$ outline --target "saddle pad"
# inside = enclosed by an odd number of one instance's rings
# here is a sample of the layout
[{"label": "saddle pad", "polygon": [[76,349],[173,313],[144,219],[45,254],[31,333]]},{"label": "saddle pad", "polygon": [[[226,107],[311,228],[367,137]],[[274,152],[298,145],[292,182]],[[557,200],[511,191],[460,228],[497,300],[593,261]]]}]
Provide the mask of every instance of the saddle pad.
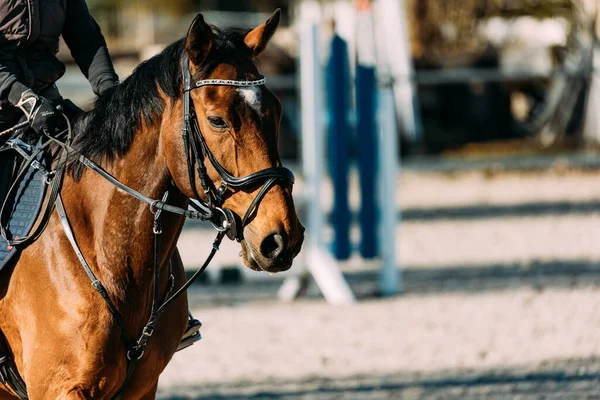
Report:
[{"label": "saddle pad", "polygon": [[[27,172],[19,183],[18,188],[7,206],[11,210],[9,214],[7,209],[5,215],[10,215],[8,221],[3,221],[6,228],[7,236],[12,239],[19,237],[24,237],[28,235],[36,221],[44,200],[47,186],[44,180],[45,178],[42,172],[30,166]],[[4,238],[0,234],[0,270],[2,270],[10,261],[19,249],[14,247],[10,248]],[[43,152],[35,158],[41,163],[45,156]],[[0,157],[11,157],[12,155],[6,155],[0,152]],[[2,165],[3,168],[12,168],[12,165]],[[3,193],[7,192],[9,188],[6,188]],[[0,206],[4,198],[0,199]],[[0,184],[5,185],[6,181]],[[16,157],[21,160],[19,156]]]}]

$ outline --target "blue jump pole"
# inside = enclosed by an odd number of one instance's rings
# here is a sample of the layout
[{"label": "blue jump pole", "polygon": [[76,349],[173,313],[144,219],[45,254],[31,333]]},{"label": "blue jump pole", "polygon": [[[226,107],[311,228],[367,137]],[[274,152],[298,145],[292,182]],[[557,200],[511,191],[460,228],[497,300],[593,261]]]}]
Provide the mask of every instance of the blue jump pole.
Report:
[{"label": "blue jump pole", "polygon": [[377,194],[376,183],[376,170],[377,166],[376,153],[376,123],[375,119],[376,101],[376,78],[375,67],[358,64],[356,70],[356,97],[357,119],[357,148],[358,166],[360,177],[361,206],[359,216],[361,235],[360,250],[362,257],[366,259],[377,257],[377,227],[376,198]]},{"label": "blue jump pole", "polygon": [[334,203],[332,213],[332,221],[334,232],[334,240],[332,246],[335,257],[340,260],[350,258],[350,227],[351,217],[348,200],[349,185],[348,181],[350,128],[348,119],[349,109],[349,92],[350,82],[348,62],[348,48],[346,42],[336,34],[331,41],[331,55],[326,68],[327,111],[329,116],[328,133],[328,149],[330,169],[334,196]]}]

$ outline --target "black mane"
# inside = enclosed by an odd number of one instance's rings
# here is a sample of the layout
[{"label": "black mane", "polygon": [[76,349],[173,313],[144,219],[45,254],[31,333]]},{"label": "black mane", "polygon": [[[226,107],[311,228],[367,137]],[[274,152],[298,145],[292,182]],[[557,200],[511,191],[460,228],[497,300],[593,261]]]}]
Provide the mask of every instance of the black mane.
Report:
[{"label": "black mane", "polygon": [[[160,90],[174,101],[181,97],[182,79],[180,60],[184,49],[184,39],[180,39],[167,47],[159,54],[140,64],[127,79],[117,86],[108,90],[96,98],[93,109],[77,120],[74,125],[74,148],[81,154],[99,163],[124,155],[129,149],[142,120],[151,125],[158,123],[165,106]],[[243,39],[248,30],[236,29],[221,30],[213,26],[214,42],[212,48],[196,79],[208,76],[217,64],[226,60],[231,63],[243,56],[247,59],[250,55],[243,44]],[[79,179],[83,171],[83,165],[73,160],[71,170],[75,178]]]}]

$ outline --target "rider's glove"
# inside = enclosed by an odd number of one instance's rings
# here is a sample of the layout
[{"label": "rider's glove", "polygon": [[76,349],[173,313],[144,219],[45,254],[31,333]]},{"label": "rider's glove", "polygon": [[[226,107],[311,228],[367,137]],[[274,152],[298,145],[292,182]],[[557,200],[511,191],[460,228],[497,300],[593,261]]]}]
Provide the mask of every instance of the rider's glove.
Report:
[{"label": "rider's glove", "polygon": [[49,100],[43,97],[37,95],[30,89],[26,88],[21,93],[17,101],[14,97],[12,88],[8,99],[17,107],[21,109],[27,118],[31,127],[38,133],[42,133],[46,132],[50,134],[55,134],[65,129],[66,125],[64,118],[61,114]]}]

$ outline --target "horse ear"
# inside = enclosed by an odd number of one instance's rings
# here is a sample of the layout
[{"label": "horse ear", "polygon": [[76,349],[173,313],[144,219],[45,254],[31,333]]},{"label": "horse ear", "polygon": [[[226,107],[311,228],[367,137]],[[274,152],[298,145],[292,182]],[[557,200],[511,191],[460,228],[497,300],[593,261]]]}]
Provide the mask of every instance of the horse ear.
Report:
[{"label": "horse ear", "polygon": [[279,24],[281,11],[278,8],[264,23],[247,33],[244,39],[245,45],[252,51],[252,55],[256,56],[262,52],[275,32]]},{"label": "horse ear", "polygon": [[186,37],[185,50],[191,62],[197,66],[201,64],[205,60],[209,53],[213,43],[213,33],[211,28],[205,21],[203,16],[199,13],[195,18],[190,26]]}]

